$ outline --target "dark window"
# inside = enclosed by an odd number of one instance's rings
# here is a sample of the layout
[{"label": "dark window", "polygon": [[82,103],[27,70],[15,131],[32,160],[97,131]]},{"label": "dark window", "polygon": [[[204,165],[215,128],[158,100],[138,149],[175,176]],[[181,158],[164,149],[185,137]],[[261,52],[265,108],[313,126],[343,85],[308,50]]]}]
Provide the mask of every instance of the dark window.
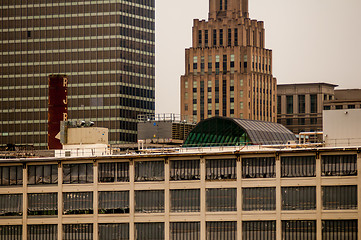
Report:
[{"label": "dark window", "polygon": [[115,224],[100,224],[98,225],[99,233],[99,239],[102,240],[125,240],[129,240],[129,224],[127,223],[119,223]]},{"label": "dark window", "polygon": [[5,240],[22,240],[22,225],[4,225],[0,226],[0,239]]},{"label": "dark window", "polygon": [[232,40],[232,30],[230,29],[228,29],[228,40],[227,45],[230,46],[231,46]]},{"label": "dark window", "polygon": [[336,109],[338,110],[343,109],[343,105],[336,105],[335,108]]},{"label": "dark window", "polygon": [[286,102],[287,114],[293,114],[293,96],[286,96]]},{"label": "dark window", "polygon": [[200,29],[198,32],[198,46],[201,47],[202,45],[202,32]]},{"label": "dark window", "polygon": [[135,165],[135,180],[136,182],[147,181],[164,181],[164,161],[145,161],[141,162],[136,162]]},{"label": "dark window", "polygon": [[220,2],[220,10],[223,10],[223,0],[218,1]]},{"label": "dark window", "polygon": [[63,167],[63,183],[66,184],[76,184],[93,183],[93,164],[89,163],[90,164],[64,164]]},{"label": "dark window", "polygon": [[102,192],[99,192],[99,211],[98,209],[99,214],[111,214],[118,213],[116,214],[123,213],[129,213],[129,191],[119,191],[115,192],[111,191],[106,191]]},{"label": "dark window", "polygon": [[285,178],[296,177],[315,177],[316,160],[315,156],[292,156],[287,157],[281,157],[281,177]]},{"label": "dark window", "polygon": [[223,55],[223,72],[227,72],[227,55]]},{"label": "dark window", "polygon": [[58,213],[58,194],[56,193],[35,193],[33,194],[28,194],[28,215],[57,215]]},{"label": "dark window", "polygon": [[299,118],[298,121],[298,125],[305,125],[305,118]]},{"label": "dark window", "polygon": [[52,240],[57,240],[58,238],[57,233],[58,235],[58,226],[56,225],[29,225],[27,226],[28,236],[27,240],[37,240],[41,239]]},{"label": "dark window", "polygon": [[163,240],[164,238],[164,223],[135,223],[135,239],[138,240]]},{"label": "dark window", "polygon": [[357,186],[323,186],[322,189],[322,197],[323,209],[328,210],[336,210],[353,209],[357,209],[357,202],[358,200],[357,193],[358,195]]},{"label": "dark window", "polygon": [[92,214],[93,212],[93,192],[73,192],[71,193],[63,193],[63,204],[64,208],[63,210],[63,214],[67,215],[76,214]]},{"label": "dark window", "polygon": [[357,155],[326,155],[322,156],[322,176],[356,176],[357,174]]},{"label": "dark window", "polygon": [[205,30],[205,46],[208,47],[208,30]]},{"label": "dark window", "polygon": [[355,109],[355,105],[348,105],[348,109]]},{"label": "dark window", "polygon": [[22,194],[1,194],[0,197],[0,216],[22,216],[22,207],[23,203],[22,198]]},{"label": "dark window", "polygon": [[244,221],[242,224],[242,238],[248,240],[276,240],[276,221]]},{"label": "dark window", "polygon": [[217,30],[213,30],[213,46],[216,46],[217,44]]},{"label": "dark window", "polygon": [[276,177],[275,168],[275,158],[273,157],[263,157],[259,158],[242,158],[242,178],[274,178]]},{"label": "dark window", "polygon": [[317,113],[317,95],[310,95],[311,112],[312,113]]},{"label": "dark window", "polygon": [[277,113],[280,114],[281,114],[281,106],[282,108],[281,96],[277,96]]},{"label": "dark window", "polygon": [[93,238],[93,224],[64,224],[63,227],[63,240],[92,240]]},{"label": "dark window", "polygon": [[276,188],[274,187],[269,187],[267,188],[244,188],[242,189],[243,201],[243,211],[265,211],[276,210]]},{"label": "dark window", "polygon": [[298,103],[299,111],[297,112],[301,113],[305,113],[305,95],[298,95]]},{"label": "dark window", "polygon": [[236,240],[237,238],[237,222],[229,222],[224,221],[220,222],[206,222],[206,239],[209,240]]},{"label": "dark window", "polygon": [[317,118],[310,118],[310,124],[312,125],[316,125],[318,121],[317,122]]},{"label": "dark window", "polygon": [[138,213],[159,213],[164,212],[164,190],[141,190],[139,191],[135,191],[135,212]]},{"label": "dark window", "polygon": [[238,30],[236,27],[234,30],[234,45],[237,46],[238,46]]},{"label": "dark window", "polygon": [[332,108],[329,106],[324,106],[324,110],[330,110]]},{"label": "dark window", "polygon": [[170,240],[200,240],[200,223],[198,222],[171,222],[170,225]]},{"label": "dark window", "polygon": [[282,196],[282,210],[315,210],[316,208],[316,187],[283,187],[281,188]]},{"label": "dark window", "polygon": [[213,212],[232,211],[237,211],[237,189],[235,188],[219,188],[217,189],[206,189],[206,208],[208,212]]},{"label": "dark window", "polygon": [[286,119],[286,125],[290,126],[293,125],[293,119]]},{"label": "dark window", "polygon": [[222,46],[223,46],[223,29],[218,30],[220,31],[219,34],[219,45]]},{"label": "dark window", "polygon": [[296,221],[282,221],[282,239],[285,240],[316,240],[316,221],[310,220],[298,220]]},{"label": "dark window", "polygon": [[206,179],[209,180],[214,180],[231,179],[235,179],[237,178],[236,171],[236,159],[207,159],[206,162]]},{"label": "dark window", "polygon": [[99,175],[99,182],[129,182],[129,163],[127,162],[120,162],[116,163],[112,162],[114,163],[99,163],[99,171],[98,169]]},{"label": "dark window", "polygon": [[[204,56],[202,56],[201,59],[201,72],[204,73],[205,63]],[[202,80],[201,83],[203,82]],[[201,90],[202,92],[202,89]]]},{"label": "dark window", "polygon": [[357,240],[358,238],[358,220],[326,220],[322,221],[322,240]]},{"label": "dark window", "polygon": [[182,189],[178,190],[170,190],[170,196],[171,212],[199,212],[200,210],[200,190],[198,189]]},{"label": "dark window", "polygon": [[58,169],[57,165],[35,165],[33,166],[28,166],[28,183],[29,185],[42,184],[57,184],[58,182]]},{"label": "dark window", "polygon": [[0,186],[20,185],[24,184],[23,183],[23,167],[21,166],[4,166],[0,167]]}]

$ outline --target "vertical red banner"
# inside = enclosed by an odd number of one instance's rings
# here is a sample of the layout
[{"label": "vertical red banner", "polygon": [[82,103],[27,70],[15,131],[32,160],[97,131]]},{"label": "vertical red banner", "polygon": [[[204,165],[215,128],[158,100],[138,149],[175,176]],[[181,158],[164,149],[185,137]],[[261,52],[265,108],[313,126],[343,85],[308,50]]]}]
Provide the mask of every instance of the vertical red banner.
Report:
[{"label": "vertical red banner", "polygon": [[68,79],[66,75],[50,75],[48,79],[49,87],[48,110],[48,149],[62,149],[62,145],[59,139],[56,139],[56,135],[60,132],[60,121],[68,121],[68,102],[67,93]]}]

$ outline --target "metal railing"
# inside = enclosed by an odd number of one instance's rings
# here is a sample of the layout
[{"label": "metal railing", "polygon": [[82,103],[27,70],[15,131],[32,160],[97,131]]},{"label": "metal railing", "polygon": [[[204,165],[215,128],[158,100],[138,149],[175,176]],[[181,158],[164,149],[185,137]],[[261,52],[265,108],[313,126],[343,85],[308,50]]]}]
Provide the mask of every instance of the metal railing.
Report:
[{"label": "metal railing", "polygon": [[138,122],[157,121],[166,121],[177,122],[190,123],[188,120],[188,116],[179,114],[169,113],[163,113],[161,114],[146,114],[138,115],[137,118]]}]

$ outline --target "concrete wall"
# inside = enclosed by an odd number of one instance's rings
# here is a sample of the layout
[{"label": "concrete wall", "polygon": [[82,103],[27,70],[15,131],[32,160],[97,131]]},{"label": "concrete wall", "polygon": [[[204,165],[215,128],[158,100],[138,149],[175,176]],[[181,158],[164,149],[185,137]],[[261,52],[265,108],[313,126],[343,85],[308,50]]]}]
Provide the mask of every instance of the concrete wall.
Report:
[{"label": "concrete wall", "polygon": [[104,144],[108,144],[108,129],[106,128],[68,128],[68,138],[67,143],[68,145],[85,144],[95,144],[99,143]]},{"label": "concrete wall", "polygon": [[157,139],[171,139],[172,137],[172,123],[171,121],[167,122],[155,121],[150,121],[146,122],[142,122],[138,123],[138,139],[143,140],[152,139],[156,140]]},{"label": "concrete wall", "polygon": [[347,109],[345,110],[328,110],[323,112],[323,123],[324,139],[326,146],[353,146],[361,144],[361,109]]}]

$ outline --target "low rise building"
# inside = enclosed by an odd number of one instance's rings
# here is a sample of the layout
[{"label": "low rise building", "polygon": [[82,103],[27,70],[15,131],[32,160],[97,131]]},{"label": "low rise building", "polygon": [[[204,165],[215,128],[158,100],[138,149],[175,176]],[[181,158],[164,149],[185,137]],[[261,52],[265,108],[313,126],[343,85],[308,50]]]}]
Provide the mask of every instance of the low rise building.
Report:
[{"label": "low rise building", "polygon": [[112,156],[27,159],[12,159],[2,160],[0,164],[0,239],[7,239],[140,239],[194,239],[223,240],[250,239],[254,240],[273,239],[292,239],[295,235],[302,239],[357,239],[361,221],[360,195],[361,191],[361,147],[338,148],[308,147],[299,148],[287,147],[238,146],[234,147],[186,148],[167,154],[140,154]]},{"label": "low rise building", "polygon": [[324,101],[335,100],[335,96],[334,89],[337,85],[326,83],[304,83],[299,84],[281,84],[277,85],[277,103],[278,101],[277,114],[278,122],[284,125],[294,133],[297,134],[301,132],[309,132],[322,131],[322,114]]},{"label": "low rise building", "polygon": [[344,89],[340,90],[335,90],[335,95],[334,99],[325,101],[324,104],[324,110],[330,110],[351,109],[357,109],[361,108],[361,89]]}]

